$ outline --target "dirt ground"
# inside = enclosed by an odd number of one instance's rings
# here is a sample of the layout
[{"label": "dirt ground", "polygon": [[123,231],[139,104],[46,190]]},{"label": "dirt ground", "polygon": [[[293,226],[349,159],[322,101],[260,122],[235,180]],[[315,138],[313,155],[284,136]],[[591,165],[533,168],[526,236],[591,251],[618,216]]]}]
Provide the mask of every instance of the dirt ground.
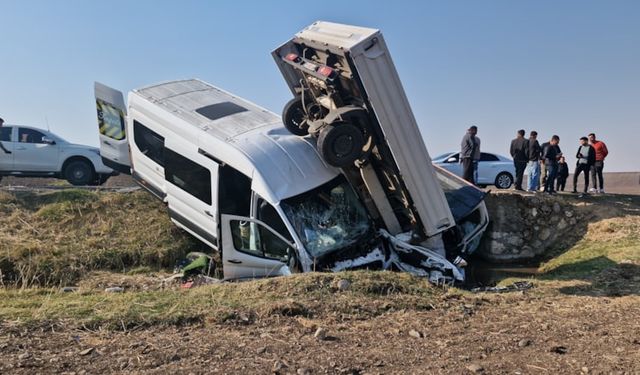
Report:
[{"label": "dirt ground", "polygon": [[[5,318],[0,319],[0,374],[84,374],[103,373],[162,374],[166,373],[203,374],[397,374],[415,373],[452,374],[475,373],[498,374],[640,374],[640,262],[638,258],[638,205],[629,197],[607,195],[581,204],[587,208],[604,199],[611,209],[598,210],[583,241],[540,268],[547,273],[536,276],[532,290],[500,294],[460,292],[434,293],[427,304],[397,304],[392,297],[382,294],[349,299],[347,292],[336,291],[330,298],[304,294],[293,296],[301,308],[274,310],[268,313],[259,313],[238,303],[234,314],[222,319],[213,312],[205,314],[203,319],[177,326],[173,324],[127,325],[124,321],[121,329],[88,327],[51,318],[28,324],[16,320],[14,306],[6,301]],[[96,298],[96,310],[108,307],[108,298],[95,294],[78,296]],[[154,305],[134,298],[131,303],[146,309],[155,309]],[[29,313],[39,317],[47,311],[44,305]],[[80,287],[103,289],[103,284],[87,285],[80,283]],[[147,291],[134,291],[122,294],[146,295]],[[268,303],[278,303],[280,298],[269,297]],[[282,302],[293,297],[282,294]],[[263,289],[257,288],[253,293],[260,294]],[[598,245],[588,249],[589,242]],[[74,310],[73,304],[64,309]]]},{"label": "dirt ground", "polygon": [[[430,311],[390,311],[374,318],[366,319],[323,312],[319,319],[296,316],[273,316],[265,320],[239,319],[224,324],[208,323],[184,327],[143,329],[126,332],[106,332],[83,330],[68,330],[61,327],[41,327],[37,329],[13,328],[6,323],[0,330],[1,373],[31,374],[38,373],[78,374],[127,372],[156,374],[167,373],[203,373],[358,374],[418,373],[477,373],[506,374],[569,373],[609,373],[640,374],[640,298],[638,294],[616,298],[596,296],[542,296],[516,292],[502,295],[483,294],[445,299]],[[313,336],[319,326],[327,331],[323,340]]]}]

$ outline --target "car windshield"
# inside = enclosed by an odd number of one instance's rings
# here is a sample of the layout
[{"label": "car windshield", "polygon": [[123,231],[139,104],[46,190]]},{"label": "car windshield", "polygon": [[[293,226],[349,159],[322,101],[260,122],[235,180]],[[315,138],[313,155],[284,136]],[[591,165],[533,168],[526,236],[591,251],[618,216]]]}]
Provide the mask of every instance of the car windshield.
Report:
[{"label": "car windshield", "polygon": [[485,193],[481,190],[463,180],[459,177],[435,165],[434,165],[438,179],[443,190],[450,208],[455,220],[457,221],[465,217],[471,213],[484,198]]},{"label": "car windshield", "polygon": [[364,207],[356,194],[343,176],[339,177],[315,189],[297,196],[283,200],[281,205],[286,215],[295,229],[300,239],[312,257],[319,257],[341,248],[351,245],[371,230],[371,224]]}]

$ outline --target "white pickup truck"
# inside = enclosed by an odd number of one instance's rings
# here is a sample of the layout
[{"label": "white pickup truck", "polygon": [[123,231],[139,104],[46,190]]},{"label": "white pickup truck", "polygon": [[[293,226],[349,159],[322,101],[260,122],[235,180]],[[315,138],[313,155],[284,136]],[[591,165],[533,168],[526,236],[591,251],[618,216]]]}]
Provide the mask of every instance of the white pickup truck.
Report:
[{"label": "white pickup truck", "polygon": [[59,136],[46,130],[27,126],[6,124],[0,128],[0,141],[10,153],[5,153],[0,149],[0,180],[2,176],[25,177],[49,177],[65,179],[74,185],[101,185],[111,176],[118,173],[102,163],[99,148],[71,143]]}]

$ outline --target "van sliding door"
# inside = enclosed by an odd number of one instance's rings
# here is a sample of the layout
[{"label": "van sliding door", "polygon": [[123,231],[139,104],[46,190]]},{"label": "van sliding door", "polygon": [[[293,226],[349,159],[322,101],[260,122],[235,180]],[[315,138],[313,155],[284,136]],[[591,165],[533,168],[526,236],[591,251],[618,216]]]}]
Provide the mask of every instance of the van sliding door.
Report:
[{"label": "van sliding door", "polygon": [[172,139],[167,139],[164,152],[167,201],[170,217],[177,224],[199,239],[215,249],[219,247],[217,231],[218,226],[217,195],[218,164],[198,153],[194,145],[188,144]]}]

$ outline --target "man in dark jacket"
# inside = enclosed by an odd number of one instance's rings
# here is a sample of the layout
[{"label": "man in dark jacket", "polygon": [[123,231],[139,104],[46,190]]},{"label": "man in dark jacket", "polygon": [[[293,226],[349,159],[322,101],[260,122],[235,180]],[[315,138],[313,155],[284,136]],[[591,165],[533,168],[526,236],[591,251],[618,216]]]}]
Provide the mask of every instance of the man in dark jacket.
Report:
[{"label": "man in dark jacket", "polygon": [[531,131],[530,136],[528,142],[528,162],[527,166],[526,171],[528,177],[527,186],[527,190],[530,192],[534,192],[538,189],[540,181],[540,161],[542,150],[541,146],[537,140],[537,131]]},{"label": "man in dark jacket", "polygon": [[524,172],[528,161],[528,140],[524,138],[525,130],[520,129],[522,130],[518,130],[516,138],[512,140],[510,148],[510,153],[513,159],[514,163],[516,176],[515,183],[515,190],[523,190],[522,185]]},{"label": "man in dark jacket", "polygon": [[591,146],[587,137],[580,137],[580,145],[577,151],[576,156],[577,159],[576,166],[573,177],[573,193],[577,193],[577,183],[578,177],[580,173],[584,173],[584,194],[587,194],[589,186],[589,177],[590,171],[596,160],[596,155],[594,147]]},{"label": "man in dark jacket", "polygon": [[474,156],[479,154],[479,144],[476,139],[477,130],[477,126],[471,126],[467,131],[467,132],[462,139],[461,144],[460,162],[462,163],[463,167],[463,179],[475,185],[474,172]]},{"label": "man in dark jacket", "polygon": [[559,144],[560,137],[556,135],[553,135],[550,141],[543,146],[542,157],[543,160],[548,172],[544,187],[544,192],[551,194],[555,193],[554,187],[555,181],[557,175],[558,161],[562,154]]}]

